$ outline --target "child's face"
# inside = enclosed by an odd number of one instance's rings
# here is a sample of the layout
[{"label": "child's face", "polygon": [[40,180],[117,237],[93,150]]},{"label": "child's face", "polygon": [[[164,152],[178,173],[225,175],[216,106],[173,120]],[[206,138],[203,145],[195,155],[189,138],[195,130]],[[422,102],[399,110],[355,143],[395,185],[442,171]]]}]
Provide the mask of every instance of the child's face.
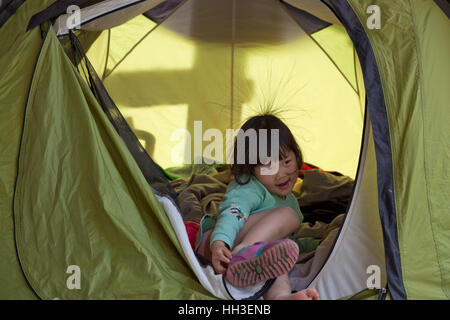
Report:
[{"label": "child's face", "polygon": [[[264,165],[259,165],[255,167],[254,175],[266,188],[270,193],[277,195],[281,198],[285,198],[285,196],[289,194],[294,186],[298,177],[298,166],[295,154],[291,149],[289,152],[287,152],[285,157],[278,161],[278,171],[272,174],[267,174],[267,168],[271,166],[277,166],[277,163],[271,163]],[[266,168],[265,172],[263,169]]]}]

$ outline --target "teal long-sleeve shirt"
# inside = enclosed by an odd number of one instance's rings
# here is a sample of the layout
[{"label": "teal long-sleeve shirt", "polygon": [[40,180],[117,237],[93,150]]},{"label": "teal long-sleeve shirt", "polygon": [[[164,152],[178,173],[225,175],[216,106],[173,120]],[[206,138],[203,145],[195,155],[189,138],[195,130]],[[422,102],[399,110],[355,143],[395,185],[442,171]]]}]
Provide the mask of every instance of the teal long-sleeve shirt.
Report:
[{"label": "teal long-sleeve shirt", "polygon": [[234,181],[230,183],[227,189],[224,200],[218,209],[214,230],[211,237],[210,247],[214,241],[220,240],[227,244],[229,248],[233,248],[234,241],[237,235],[250,215],[275,208],[284,206],[292,208],[298,215],[301,223],[303,219],[296,197],[291,192],[283,199],[271,193],[252,175],[250,181],[244,185],[240,185]]}]

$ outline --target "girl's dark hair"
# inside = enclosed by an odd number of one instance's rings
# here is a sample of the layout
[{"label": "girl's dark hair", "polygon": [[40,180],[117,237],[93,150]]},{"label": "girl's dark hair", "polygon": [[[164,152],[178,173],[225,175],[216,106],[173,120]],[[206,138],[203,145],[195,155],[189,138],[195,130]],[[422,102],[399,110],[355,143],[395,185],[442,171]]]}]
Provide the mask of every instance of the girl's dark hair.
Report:
[{"label": "girl's dark hair", "polygon": [[[269,114],[255,116],[246,121],[241,128],[244,134],[249,129],[254,129],[256,133],[256,155],[260,154],[259,150],[260,146],[260,138],[267,138],[267,154],[270,158],[271,142],[271,130],[275,129],[279,129],[279,151],[280,159],[285,156],[287,151],[292,150],[296,157],[298,168],[300,169],[303,163],[303,159],[301,151],[294,137],[289,129],[280,119],[273,115]],[[231,172],[234,176],[236,182],[241,185],[248,183],[252,174],[254,174],[255,167],[262,164],[258,155],[257,157],[256,163],[250,163],[250,157],[255,155],[250,155],[251,149],[249,143],[249,136],[246,134],[244,141],[244,149],[239,151],[244,152],[244,163],[238,163],[238,140],[236,136],[234,143],[233,156],[233,163],[231,168]],[[260,129],[266,129],[267,133],[265,137],[261,135]],[[247,176],[247,181],[242,181],[241,179],[245,176]],[[253,148],[253,153],[255,149]]]}]

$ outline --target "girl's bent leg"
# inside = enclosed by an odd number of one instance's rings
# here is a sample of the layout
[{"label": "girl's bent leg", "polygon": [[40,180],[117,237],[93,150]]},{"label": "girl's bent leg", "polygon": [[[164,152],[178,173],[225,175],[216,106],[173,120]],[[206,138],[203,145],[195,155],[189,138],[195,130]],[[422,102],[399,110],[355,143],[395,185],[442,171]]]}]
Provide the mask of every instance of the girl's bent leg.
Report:
[{"label": "girl's bent leg", "polygon": [[252,215],[247,221],[244,226],[238,234],[236,238],[234,247],[231,253],[236,254],[241,249],[246,246],[252,245],[256,242],[268,242],[282,239],[297,231],[300,225],[300,220],[296,212],[292,209],[288,207],[280,207]]}]

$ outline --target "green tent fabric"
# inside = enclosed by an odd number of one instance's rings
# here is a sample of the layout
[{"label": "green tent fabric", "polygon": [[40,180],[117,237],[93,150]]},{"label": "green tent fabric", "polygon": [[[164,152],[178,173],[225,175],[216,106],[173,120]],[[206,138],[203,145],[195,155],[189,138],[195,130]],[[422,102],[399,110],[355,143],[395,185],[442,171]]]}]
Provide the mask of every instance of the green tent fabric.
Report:
[{"label": "green tent fabric", "polygon": [[[45,40],[35,72],[29,95],[20,150],[19,164],[14,203],[16,230],[19,258],[23,266],[30,266],[23,271],[33,288],[40,288],[39,297],[83,298],[93,295],[99,298],[113,298],[116,294],[107,287],[121,287],[121,295],[128,298],[152,297],[205,298],[207,293],[193,280],[187,266],[179,261],[183,253],[176,250],[177,241],[163,212],[129,154],[113,130],[87,86],[64,55],[54,34],[50,32]],[[80,266],[83,284],[80,290],[66,291],[68,296],[60,296],[58,286],[66,287],[65,281],[50,281],[65,278],[68,264]],[[178,286],[167,286],[163,283],[167,281],[179,282]],[[55,252],[54,246],[58,243],[66,243]],[[38,259],[47,262],[35,264]],[[75,106],[74,114],[67,118]],[[32,213],[41,212],[41,216]]]},{"label": "green tent fabric", "polygon": [[[405,289],[410,297],[432,297],[449,298],[450,239],[447,231],[450,224],[448,212],[449,202],[447,194],[448,167],[445,160],[449,148],[445,144],[449,136],[448,107],[450,96],[446,86],[449,82],[449,73],[439,71],[450,68],[446,53],[450,52],[450,42],[444,30],[450,30],[449,20],[445,16],[432,2],[422,1],[407,1],[392,3],[385,1],[379,4],[381,8],[389,7],[398,12],[402,12],[410,18],[397,21],[391,20],[392,13],[386,9],[382,11],[384,15],[382,32],[371,32],[366,29],[367,34],[375,49],[375,56],[380,72],[389,124],[394,178],[394,191],[398,223],[399,246],[402,265],[402,273]],[[363,5],[355,2],[351,4],[362,21],[365,16]],[[413,253],[420,249],[420,254]]]},{"label": "green tent fabric", "polygon": [[[178,243],[163,211],[122,143],[87,86],[64,53],[52,31],[45,38],[33,76],[27,103],[23,129],[19,114],[15,127],[2,147],[15,146],[17,152],[5,151],[1,154],[11,156],[9,168],[2,171],[2,178],[10,176],[10,191],[14,190],[14,174],[19,172],[14,193],[2,194],[2,205],[14,203],[14,218],[16,237],[12,233],[12,208],[2,209],[2,243],[9,244],[2,247],[2,298],[33,298],[32,290],[42,299],[80,299],[92,297],[103,299],[121,298],[202,299],[212,297],[198,283],[184,261]],[[71,273],[66,273],[69,265],[79,265],[81,276],[81,290],[67,290],[66,282]],[[37,29],[33,33],[38,48],[40,44],[40,33]],[[27,81],[24,82],[22,99],[27,97]],[[21,273],[17,261],[21,263],[25,279]],[[16,260],[14,240],[17,246],[18,255]],[[33,62],[28,69],[33,70]]]},{"label": "green tent fabric", "polygon": [[[0,49],[0,80],[2,89],[0,93],[1,99],[1,129],[5,134],[1,136],[1,150],[0,154],[1,160],[0,172],[1,180],[0,204],[1,220],[0,224],[1,228],[0,236],[2,245],[0,248],[2,259],[0,259],[1,279],[3,286],[1,298],[34,298],[33,294],[21,272],[20,266],[16,256],[12,209],[15,178],[17,171],[17,160],[22,127],[23,123],[24,108],[26,103],[28,89],[33,71],[34,65],[41,43],[39,31],[35,30],[27,35],[13,28],[9,30],[14,37],[5,37],[4,26],[1,31],[4,42]],[[13,51],[23,54],[10,56]],[[21,73],[15,71],[20,65]],[[23,16],[22,23],[26,20]],[[21,7],[21,11],[27,7]],[[11,25],[11,19],[7,22]],[[27,13],[31,14],[29,8]]]},{"label": "green tent fabric", "polygon": [[[362,23],[373,48],[382,83],[391,143],[394,188],[388,192],[394,192],[400,257],[403,282],[408,298],[449,298],[449,276],[450,258],[448,226],[450,222],[448,213],[449,201],[447,195],[448,165],[445,160],[448,149],[445,142],[449,138],[448,106],[450,96],[445,87],[449,82],[449,74],[438,70],[450,69],[449,61],[444,57],[450,50],[450,40],[444,35],[450,28],[449,21],[442,11],[431,1],[399,1],[394,4],[388,1],[381,1],[377,4],[382,8],[382,29],[373,31],[368,29],[366,24]],[[368,4],[354,1],[351,5],[361,22],[367,17],[366,10]]]},{"label": "green tent fabric", "polygon": [[[95,19],[77,34],[106,88],[138,137],[146,143],[156,140],[156,149],[145,146],[152,157],[164,167],[172,166],[170,134],[182,121],[192,133],[194,120],[203,120],[206,128],[234,128],[262,102],[250,94],[253,90],[268,93],[265,98],[281,106],[289,116],[287,122],[304,145],[306,159],[328,169],[339,169],[358,180],[344,226],[326,263],[311,285],[330,298],[340,298],[357,293],[365,284],[367,263],[381,264],[383,282],[393,299],[449,299],[450,229],[448,186],[449,123],[448,114],[450,65],[448,58],[450,22],[442,10],[431,0],[376,1],[381,13],[381,29],[370,29],[367,23],[370,0],[318,1],[312,12],[329,23],[312,34],[296,22],[277,1],[245,2],[187,0],[158,25],[142,15],[120,20],[122,9],[114,17],[104,13],[100,25],[119,20],[121,25],[87,31],[97,23]],[[72,63],[48,23],[25,30],[31,18],[57,1],[24,1],[10,17],[2,14],[0,58],[0,237],[0,299],[207,299],[216,298],[198,280],[163,207],[89,87],[89,82]],[[78,266],[81,274],[81,290],[69,290],[67,283],[73,265]],[[308,106],[306,128],[295,124],[303,112],[292,109],[298,104]],[[191,22],[200,31],[191,39],[183,33]],[[324,3],[328,4],[339,18],[322,16]],[[285,1],[300,9],[308,10],[306,1]],[[144,1],[150,8],[161,1]],[[229,30],[234,30],[230,41],[219,42],[230,35]],[[184,19],[195,11],[195,20]],[[344,125],[335,129],[336,119]],[[185,72],[194,62],[196,69]],[[246,18],[251,11],[253,19]]]}]

